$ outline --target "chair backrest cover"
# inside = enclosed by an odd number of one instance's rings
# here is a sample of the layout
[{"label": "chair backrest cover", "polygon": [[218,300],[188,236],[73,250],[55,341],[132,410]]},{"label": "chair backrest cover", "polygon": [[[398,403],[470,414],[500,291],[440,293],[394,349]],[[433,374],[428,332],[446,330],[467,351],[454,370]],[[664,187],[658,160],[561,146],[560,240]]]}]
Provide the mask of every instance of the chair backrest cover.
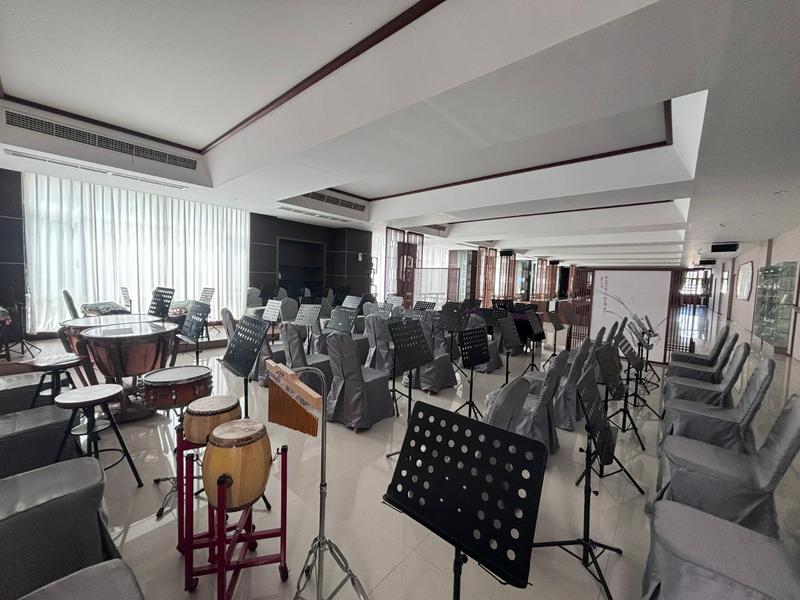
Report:
[{"label": "chair backrest cover", "polygon": [[592,344],[591,340],[588,337],[583,340],[576,353],[571,366],[567,375],[567,382],[572,385],[576,385],[582,373],[584,364],[589,354]]},{"label": "chair backrest cover", "polygon": [[364,302],[362,306],[362,312],[365,317],[375,313],[377,309],[375,303],[369,302]]},{"label": "chair backrest cover", "polygon": [[73,299],[70,293],[65,289],[63,291],[63,295],[67,309],[70,315],[74,320],[80,317]]},{"label": "chair backrest cover", "polygon": [[708,355],[715,364],[718,360],[721,352],[730,332],[730,328],[729,325],[725,325],[720,331],[715,341],[710,350]]},{"label": "chair backrest cover", "polygon": [[332,309],[330,300],[326,297],[322,297],[320,304],[320,318],[329,318],[331,315],[331,311]]},{"label": "chair backrest cover", "polygon": [[288,321],[282,321],[279,326],[279,331],[285,354],[286,364],[289,368],[296,369],[296,368],[308,366],[303,341],[301,335],[301,331],[306,329]]},{"label": "chair backrest cover", "polygon": [[518,422],[529,390],[529,382],[523,377],[519,376],[509,381],[509,383],[502,388],[490,408],[484,416],[483,421],[488,424],[511,431],[514,431],[514,424]]},{"label": "chair backrest cover", "polygon": [[259,288],[252,287],[248,287],[247,295],[246,306],[258,306],[262,305]]},{"label": "chair backrest cover", "polygon": [[292,298],[284,297],[281,301],[280,317],[282,321],[292,321],[296,318],[299,308],[298,302]]},{"label": "chair backrest cover", "polygon": [[234,318],[231,312],[228,308],[224,307],[221,310],[221,319],[226,335],[227,339],[232,339],[236,327]]},{"label": "chair backrest cover", "polygon": [[764,443],[758,451],[757,458],[757,481],[765,489],[774,490],[777,486],[800,450],[800,396],[793,394],[786,402]]},{"label": "chair backrest cover", "polygon": [[605,343],[610,343],[614,340],[619,323],[618,321],[615,321],[609,330],[607,338]]},{"label": "chair backrest cover", "polygon": [[743,343],[736,348],[724,372],[722,384],[727,390],[731,390],[737,381],[750,354],[750,345],[747,343]]},{"label": "chair backrest cover", "polygon": [[552,402],[558,389],[558,385],[568,361],[569,355],[569,350],[564,350],[557,355],[545,376],[544,382],[541,388],[540,394],[543,403],[547,404]]},{"label": "chair backrest cover", "polygon": [[757,368],[753,371],[748,379],[746,386],[739,403],[740,422],[743,427],[749,426],[752,422],[771,384],[774,374],[775,364],[774,360],[767,358],[763,358]]},{"label": "chair backrest cover", "polygon": [[719,374],[721,374],[729,362],[735,346],[739,338],[738,334],[734,334],[728,338],[722,349],[718,355],[716,362],[714,365],[715,371]]},{"label": "chair backrest cover", "polygon": [[606,326],[602,326],[598,331],[595,338],[595,349],[599,348],[600,346],[603,342],[606,330]]},{"label": "chair backrest cover", "polygon": [[327,346],[332,372],[334,378],[342,378],[348,381],[363,382],[363,376],[360,363],[358,359],[358,349],[355,341],[349,334],[338,332],[333,332],[328,335],[327,340]]},{"label": "chair backrest cover", "polygon": [[275,298],[275,299],[280,300],[281,300],[288,297],[288,293],[284,287],[280,286],[277,291]]}]

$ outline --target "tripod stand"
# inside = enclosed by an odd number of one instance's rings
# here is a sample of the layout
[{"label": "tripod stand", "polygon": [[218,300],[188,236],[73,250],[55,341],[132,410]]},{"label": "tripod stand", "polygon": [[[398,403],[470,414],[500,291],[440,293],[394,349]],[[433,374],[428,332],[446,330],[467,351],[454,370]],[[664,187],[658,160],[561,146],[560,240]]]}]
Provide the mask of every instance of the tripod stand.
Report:
[{"label": "tripod stand", "polygon": [[451,310],[446,310],[443,308],[441,312],[441,328],[443,332],[451,332],[449,354],[451,364],[466,378],[466,373],[453,357],[454,344],[456,335],[464,330],[466,319],[466,314],[463,309]]},{"label": "tripod stand", "polygon": [[[508,384],[510,372],[510,356],[513,349],[521,350],[522,344],[515,324],[513,318],[507,316],[498,320],[497,322],[501,332],[501,338],[505,351],[506,358],[505,363],[505,382],[503,386]],[[531,366],[536,367],[533,363],[533,353],[531,355],[532,359]],[[528,368],[524,371],[527,372]]]},{"label": "tripod stand", "polygon": [[543,325],[539,316],[535,308],[525,311],[526,317],[531,328],[531,332],[530,363],[526,368],[521,375],[525,375],[528,371],[539,370],[539,369],[535,363],[535,353],[537,342],[543,340],[545,337]]},{"label": "tripod stand", "polygon": [[487,333],[485,328],[482,327],[463,331],[460,337],[459,344],[462,357],[462,364],[466,367],[470,369],[469,384],[469,396],[467,400],[455,410],[456,413],[460,412],[463,408],[467,408],[469,418],[482,418],[482,414],[473,400],[474,376],[474,366],[488,362],[490,359],[487,338]]},{"label": "tripod stand", "polygon": [[[606,386],[607,403],[609,399],[622,402],[622,406],[608,416],[609,422],[624,433],[628,431],[633,430],[643,452],[645,447],[637,426],[630,411],[630,389],[632,361],[628,358],[626,369],[626,382],[622,382],[620,377],[618,363],[618,347],[612,342],[599,349],[596,354]],[[617,425],[612,419],[618,415],[622,415],[621,425]],[[629,349],[631,346],[625,341]]]},{"label": "tripod stand", "polygon": [[545,362],[543,368],[547,366],[557,355],[557,340],[558,332],[564,329],[564,326],[559,317],[557,311],[548,311],[547,314],[550,321],[554,329],[553,349],[551,354]]}]

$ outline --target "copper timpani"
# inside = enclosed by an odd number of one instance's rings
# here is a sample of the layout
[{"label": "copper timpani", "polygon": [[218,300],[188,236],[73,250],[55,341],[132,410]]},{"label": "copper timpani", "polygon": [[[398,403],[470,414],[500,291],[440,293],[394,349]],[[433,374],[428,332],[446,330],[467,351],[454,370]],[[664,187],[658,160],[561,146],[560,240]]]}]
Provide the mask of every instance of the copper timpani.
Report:
[{"label": "copper timpani", "polygon": [[65,330],[66,335],[73,352],[77,352],[77,341],[81,339],[83,332],[89,329],[97,327],[112,326],[122,325],[128,323],[146,323],[160,321],[157,317],[150,316],[145,314],[119,314],[115,315],[109,315],[85,317],[67,320],[61,323]]},{"label": "copper timpani", "polygon": [[198,365],[168,367],[151,371],[142,377],[143,389],[144,387],[143,398],[145,405],[156,410],[167,410],[186,406],[195,400],[210,394],[212,387],[212,373],[210,367]]},{"label": "copper timpani", "polygon": [[173,338],[178,328],[176,324],[167,322],[153,322],[149,323],[127,323],[96,327],[83,331],[83,336],[87,341],[92,358],[99,369],[105,376],[117,380],[122,378],[142,375],[165,366],[169,348]]},{"label": "copper timpani", "polygon": [[194,401],[189,404],[183,417],[183,431],[185,439],[194,444],[205,445],[210,434],[218,425],[241,418],[241,409],[238,397],[227,395],[218,395],[205,397]]},{"label": "copper timpani", "polygon": [[271,469],[271,444],[265,427],[262,423],[249,419],[239,419],[222,424],[216,427],[209,436],[202,467],[202,473],[204,485],[209,504],[213,507],[218,507],[218,479],[224,477],[231,483],[227,487],[225,504],[227,512],[241,510],[255,503],[264,493]]}]

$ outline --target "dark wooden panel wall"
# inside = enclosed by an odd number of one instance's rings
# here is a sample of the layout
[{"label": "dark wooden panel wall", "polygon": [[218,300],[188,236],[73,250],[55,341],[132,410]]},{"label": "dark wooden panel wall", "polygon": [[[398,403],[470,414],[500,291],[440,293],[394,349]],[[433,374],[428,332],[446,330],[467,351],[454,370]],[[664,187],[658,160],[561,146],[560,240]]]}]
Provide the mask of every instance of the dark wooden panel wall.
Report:
[{"label": "dark wooden panel wall", "polygon": [[24,227],[21,172],[0,169],[0,306],[13,306],[15,302],[24,302],[25,288],[25,268]]},{"label": "dark wooden panel wall", "polygon": [[[279,238],[283,238],[325,244],[325,285],[334,288],[349,286],[353,294],[364,294],[369,292],[370,276],[370,260],[372,237],[372,232],[346,228],[341,230],[284,220],[271,216],[252,213],[250,224],[250,285],[254,287],[273,286],[277,284],[278,269],[277,258],[277,246]],[[282,260],[291,263],[291,258],[283,255]]]}]

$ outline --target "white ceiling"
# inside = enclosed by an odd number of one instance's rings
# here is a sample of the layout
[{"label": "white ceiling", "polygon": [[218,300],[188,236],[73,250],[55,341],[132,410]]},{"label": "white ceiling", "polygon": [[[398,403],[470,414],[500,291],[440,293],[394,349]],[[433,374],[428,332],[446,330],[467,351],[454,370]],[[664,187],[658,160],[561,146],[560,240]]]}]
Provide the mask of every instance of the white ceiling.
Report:
[{"label": "white ceiling", "polygon": [[[368,220],[354,219],[351,226],[449,224],[447,243],[481,242],[581,264],[693,264],[713,241],[758,242],[800,224],[800,8],[796,0],[753,3],[736,0],[609,0],[603,3],[449,0],[205,155],[212,190],[186,189],[185,196],[277,215],[279,202],[310,206],[295,196],[330,187],[369,197],[382,196],[664,140],[662,101],[672,99],[674,144],[641,151],[370,202]],[[5,92],[180,142],[201,146],[409,6],[412,2],[336,1],[199,3],[128,3],[82,1],[75,3],[9,1],[0,5],[0,74]],[[0,168],[26,168],[23,162],[0,155]]]}]

